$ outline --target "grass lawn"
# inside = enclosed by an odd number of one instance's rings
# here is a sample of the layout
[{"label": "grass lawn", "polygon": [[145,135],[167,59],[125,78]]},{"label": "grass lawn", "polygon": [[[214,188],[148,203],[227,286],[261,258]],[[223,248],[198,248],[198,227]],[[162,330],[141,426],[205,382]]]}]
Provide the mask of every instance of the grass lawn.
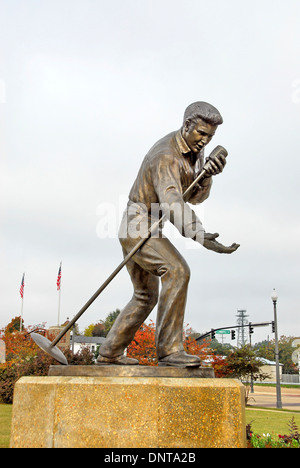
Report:
[{"label": "grass lawn", "polygon": [[0,448],[9,448],[10,436],[11,419],[12,415],[12,405],[0,404]]},{"label": "grass lawn", "polygon": [[252,433],[253,432],[260,435],[269,433],[272,436],[278,437],[278,433],[282,435],[286,434],[289,435],[289,429],[288,424],[294,415],[294,420],[300,431],[300,412],[285,411],[273,409],[252,409],[246,408],[246,424],[251,424]]}]

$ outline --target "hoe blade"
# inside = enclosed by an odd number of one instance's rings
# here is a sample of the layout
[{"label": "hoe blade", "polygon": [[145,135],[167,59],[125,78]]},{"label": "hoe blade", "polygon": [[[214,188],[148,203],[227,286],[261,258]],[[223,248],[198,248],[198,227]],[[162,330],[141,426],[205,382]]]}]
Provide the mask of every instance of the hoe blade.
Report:
[{"label": "hoe blade", "polygon": [[44,351],[60,363],[64,365],[68,365],[67,359],[59,348],[55,346],[52,346],[52,344],[48,339],[41,335],[37,333],[31,333],[31,336],[34,342]]}]

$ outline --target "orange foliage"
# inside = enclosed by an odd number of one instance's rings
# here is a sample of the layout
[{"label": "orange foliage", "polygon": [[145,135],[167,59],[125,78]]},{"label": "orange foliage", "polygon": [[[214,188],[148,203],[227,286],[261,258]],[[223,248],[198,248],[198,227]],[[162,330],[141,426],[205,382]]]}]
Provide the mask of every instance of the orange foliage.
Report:
[{"label": "orange foliage", "polygon": [[228,371],[226,363],[226,355],[225,357],[223,356],[212,355],[213,360],[211,363],[215,373],[215,377],[217,378],[221,378],[228,377],[229,372]]},{"label": "orange foliage", "polygon": [[209,349],[208,348],[208,343],[205,339],[200,343],[194,338],[191,337],[192,330],[188,328],[188,324],[183,331],[184,344],[184,348],[187,353],[192,355],[196,355],[200,357],[202,361],[206,359],[211,354],[211,350]]},{"label": "orange foliage", "polygon": [[[134,358],[139,360],[140,365],[154,366],[158,364],[155,345],[155,325],[151,319],[149,324],[144,323],[136,333],[133,340],[127,349],[127,356]],[[207,344],[204,340],[200,345],[194,338],[191,338],[191,330],[186,327],[183,332],[184,348],[188,354],[197,355],[204,361],[208,355]]]},{"label": "orange foliage", "polygon": [[[0,365],[0,402],[7,403],[12,403],[13,397],[14,385],[20,377],[28,375],[38,375],[43,376],[48,375],[49,365],[58,363],[46,353],[39,348],[30,337],[30,332],[34,330],[44,331],[44,325],[36,327],[29,327],[21,332],[15,327],[10,324],[6,328],[0,331],[0,338],[3,339],[6,345],[6,362]],[[94,355],[87,349],[83,349],[74,355],[70,350],[66,350],[65,354],[68,360],[69,364],[76,365],[80,364],[85,365],[90,365],[94,363]]]},{"label": "orange foliage", "polygon": [[136,333],[133,340],[127,349],[127,353],[128,357],[131,357],[139,360],[140,365],[147,365],[154,366],[158,363],[155,346],[155,325],[151,320],[149,325],[144,323],[139,329]]},{"label": "orange foliage", "polygon": [[21,361],[25,359],[27,360],[37,355],[39,349],[30,337],[30,332],[34,329],[39,329],[44,328],[44,325],[40,325],[35,327],[22,328],[22,332],[18,331],[18,327],[12,325],[20,322],[20,317],[15,317],[10,324],[7,325],[4,329],[0,330],[0,338],[5,342],[6,350],[6,361]]}]

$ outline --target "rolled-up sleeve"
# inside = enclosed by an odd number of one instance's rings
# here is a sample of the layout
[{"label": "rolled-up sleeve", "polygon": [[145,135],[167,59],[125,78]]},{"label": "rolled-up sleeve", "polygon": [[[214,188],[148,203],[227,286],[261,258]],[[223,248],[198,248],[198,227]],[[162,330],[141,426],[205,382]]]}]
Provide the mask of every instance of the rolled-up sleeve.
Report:
[{"label": "rolled-up sleeve", "polygon": [[194,190],[189,198],[189,203],[196,205],[201,203],[206,200],[209,196],[212,185],[212,177],[208,177],[210,178],[203,179],[205,180],[200,184],[194,188]]}]

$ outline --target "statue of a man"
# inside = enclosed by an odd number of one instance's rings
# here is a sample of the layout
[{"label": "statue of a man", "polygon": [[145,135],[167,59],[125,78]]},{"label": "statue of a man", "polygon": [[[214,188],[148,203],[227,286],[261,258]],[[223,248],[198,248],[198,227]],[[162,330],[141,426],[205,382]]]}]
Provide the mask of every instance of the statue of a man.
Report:
[{"label": "statue of a man", "polygon": [[[204,148],[211,140],[219,125],[223,123],[222,117],[216,108],[206,102],[195,102],[186,109],[182,128],[165,136],[152,147],[144,159],[130,193],[127,208],[124,214],[119,235],[125,257],[137,243],[151,224],[159,218],[159,207],[184,236],[199,242],[206,248],[217,252],[230,254],[238,248],[239,244],[232,244],[229,248],[216,241],[217,234],[206,233],[200,220],[183,198],[183,194],[204,167]],[[190,270],[185,260],[169,240],[162,234],[160,226],[129,261],[126,266],[130,275],[134,290],[133,297],[121,312],[100,349],[100,353],[97,362],[98,366],[111,364],[128,365],[138,364],[137,360],[125,356],[124,351],[133,339],[136,332],[158,303],[156,326],[156,348],[159,365],[184,367],[201,365],[199,357],[185,353],[183,345],[183,324]],[[226,163],[225,155],[220,154],[214,162],[210,161],[204,178],[189,195],[188,203],[199,204],[208,198],[212,184],[212,176],[222,172]],[[161,282],[161,290],[159,295],[159,278]]]}]

